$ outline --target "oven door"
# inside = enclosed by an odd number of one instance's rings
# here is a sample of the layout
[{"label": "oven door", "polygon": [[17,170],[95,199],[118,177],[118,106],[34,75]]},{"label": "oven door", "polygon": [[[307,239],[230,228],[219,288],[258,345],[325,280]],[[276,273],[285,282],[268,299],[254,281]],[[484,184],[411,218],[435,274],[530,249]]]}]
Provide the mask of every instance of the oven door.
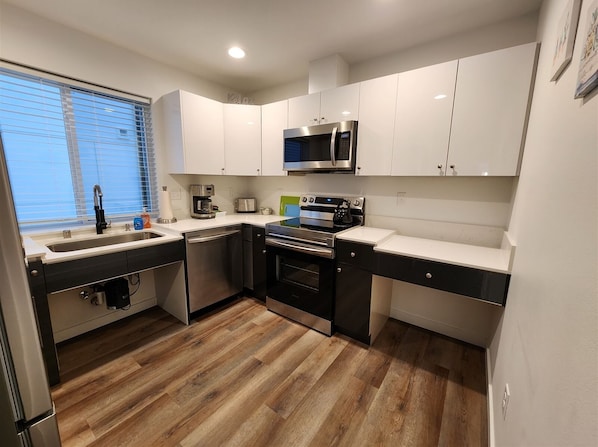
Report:
[{"label": "oven door", "polygon": [[[335,265],[334,250],[324,247],[310,247],[305,244],[294,244],[283,241],[267,238],[267,305],[269,309],[330,335],[332,330],[331,325],[333,316]],[[321,325],[312,322],[321,320]]]}]

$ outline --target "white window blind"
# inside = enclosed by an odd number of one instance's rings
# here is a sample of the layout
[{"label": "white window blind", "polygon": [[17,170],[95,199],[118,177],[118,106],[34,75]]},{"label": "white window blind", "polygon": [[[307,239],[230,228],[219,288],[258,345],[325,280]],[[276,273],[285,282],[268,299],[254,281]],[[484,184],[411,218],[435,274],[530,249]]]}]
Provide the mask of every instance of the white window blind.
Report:
[{"label": "white window blind", "polygon": [[70,222],[85,224],[95,222],[93,203],[93,185],[100,184],[103,194],[103,205],[107,220],[131,217],[140,213],[144,207],[151,213],[157,211],[157,196],[155,162],[152,135],[150,106],[147,102],[133,100],[56,81],[0,68],[0,127],[18,219],[21,226]]}]

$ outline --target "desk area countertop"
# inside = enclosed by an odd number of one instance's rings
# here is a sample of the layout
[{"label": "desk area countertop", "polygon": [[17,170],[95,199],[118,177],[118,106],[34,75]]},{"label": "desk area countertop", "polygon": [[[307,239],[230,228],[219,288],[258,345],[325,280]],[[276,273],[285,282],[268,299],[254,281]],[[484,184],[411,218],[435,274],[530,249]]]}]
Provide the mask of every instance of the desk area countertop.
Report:
[{"label": "desk area countertop", "polygon": [[376,252],[398,255],[484,270],[493,272],[509,274],[510,273],[514,247],[507,243],[505,248],[494,248],[406,236],[400,235],[393,231],[367,227],[359,227],[339,234],[338,239],[353,242],[372,244]]},{"label": "desk area countertop", "polygon": [[509,249],[503,249],[483,247],[450,242],[425,239],[398,235],[394,235],[388,238],[373,249],[378,252],[400,255],[422,259],[467,267],[476,268],[499,273],[510,273],[510,257],[511,253]]}]

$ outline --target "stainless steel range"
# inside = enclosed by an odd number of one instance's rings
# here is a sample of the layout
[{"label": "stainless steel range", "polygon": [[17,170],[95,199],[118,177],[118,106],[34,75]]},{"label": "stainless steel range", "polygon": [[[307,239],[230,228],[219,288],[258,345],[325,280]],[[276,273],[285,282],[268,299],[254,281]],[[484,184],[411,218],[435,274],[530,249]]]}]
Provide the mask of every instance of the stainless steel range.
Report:
[{"label": "stainless steel range", "polygon": [[365,198],[356,196],[338,196],[307,194],[300,196],[300,213],[299,217],[266,224],[267,266],[267,291],[266,304],[268,309],[319,331],[327,335],[332,335],[335,285],[335,239],[339,233],[364,223]]}]

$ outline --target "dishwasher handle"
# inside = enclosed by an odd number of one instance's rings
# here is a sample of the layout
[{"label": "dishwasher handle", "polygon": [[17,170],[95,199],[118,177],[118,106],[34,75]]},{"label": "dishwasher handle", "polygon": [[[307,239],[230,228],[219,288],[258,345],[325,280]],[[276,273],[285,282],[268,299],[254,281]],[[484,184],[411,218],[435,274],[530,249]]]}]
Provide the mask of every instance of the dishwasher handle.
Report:
[{"label": "dishwasher handle", "polygon": [[228,231],[209,236],[198,237],[188,238],[187,243],[191,244],[198,243],[202,243],[219,239],[231,236],[240,233],[240,230],[230,230],[232,231]]}]

